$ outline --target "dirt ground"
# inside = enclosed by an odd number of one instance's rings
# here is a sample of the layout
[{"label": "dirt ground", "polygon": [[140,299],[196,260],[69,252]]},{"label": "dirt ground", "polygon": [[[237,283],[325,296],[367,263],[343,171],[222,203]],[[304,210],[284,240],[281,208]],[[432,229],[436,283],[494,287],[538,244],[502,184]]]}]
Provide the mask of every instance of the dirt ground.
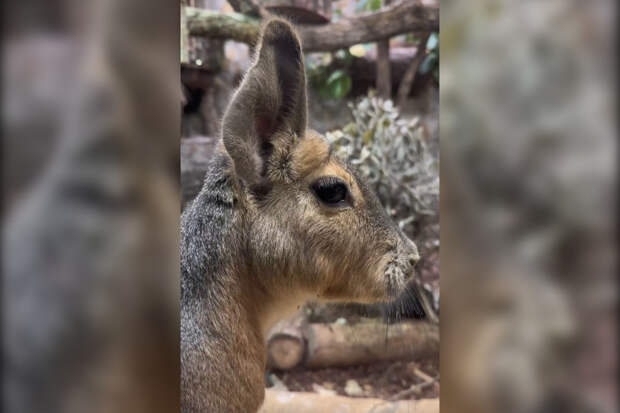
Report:
[{"label": "dirt ground", "polygon": [[[388,400],[417,384],[423,383],[424,379],[415,373],[416,368],[425,374],[434,378],[439,377],[439,366],[437,361],[426,360],[417,362],[408,361],[385,362],[345,368],[329,368],[313,370],[296,369],[290,371],[274,373],[286,386],[291,391],[320,391],[319,385],[325,389],[334,391],[340,395],[348,396],[345,390],[347,380],[354,379],[364,391],[359,397],[373,397]],[[397,399],[438,398],[440,387],[439,382],[436,382],[418,392],[410,393]]]}]

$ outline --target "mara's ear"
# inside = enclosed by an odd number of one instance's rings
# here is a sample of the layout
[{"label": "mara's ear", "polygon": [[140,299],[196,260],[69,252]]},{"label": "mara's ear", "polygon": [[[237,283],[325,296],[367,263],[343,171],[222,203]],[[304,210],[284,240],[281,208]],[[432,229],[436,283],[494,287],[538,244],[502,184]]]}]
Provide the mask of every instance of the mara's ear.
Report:
[{"label": "mara's ear", "polygon": [[[265,166],[268,156],[281,146],[291,145],[290,139],[294,140],[303,137],[306,127],[307,108],[306,95],[306,83],[301,43],[293,27],[283,19],[272,19],[265,24],[258,44],[254,62],[231,101],[222,121],[222,134],[224,146],[234,162],[236,174],[249,186],[261,184],[265,173]],[[274,137],[290,136],[289,142]]]}]

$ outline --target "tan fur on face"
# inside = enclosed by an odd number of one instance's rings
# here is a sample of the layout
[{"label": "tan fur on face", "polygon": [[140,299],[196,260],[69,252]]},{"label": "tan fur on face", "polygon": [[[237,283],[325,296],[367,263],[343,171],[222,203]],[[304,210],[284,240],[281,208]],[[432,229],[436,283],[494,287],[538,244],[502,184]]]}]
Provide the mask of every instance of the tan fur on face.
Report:
[{"label": "tan fur on face", "polygon": [[312,182],[322,176],[334,176],[340,178],[347,184],[356,204],[362,206],[364,205],[362,194],[354,178],[339,159],[331,154],[330,147],[325,138],[313,131],[308,131],[304,139],[298,144],[293,153],[291,166],[293,175],[306,182]]},{"label": "tan fur on face", "polygon": [[321,136],[315,132],[311,131],[307,131],[306,136],[298,144],[294,150],[292,157],[293,159],[291,165],[294,175],[298,178],[302,178],[314,171],[329,160],[330,156],[330,147],[326,140]]}]

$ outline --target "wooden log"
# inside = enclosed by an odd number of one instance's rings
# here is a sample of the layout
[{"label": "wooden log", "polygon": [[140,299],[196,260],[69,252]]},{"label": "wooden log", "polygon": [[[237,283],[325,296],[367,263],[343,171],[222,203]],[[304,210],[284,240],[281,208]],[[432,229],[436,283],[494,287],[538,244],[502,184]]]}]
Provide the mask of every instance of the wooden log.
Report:
[{"label": "wooden log", "polygon": [[[319,26],[299,25],[298,29],[305,52],[338,50],[356,44],[376,41],[400,34],[411,32],[430,32],[439,30],[439,7],[437,2],[425,3],[408,0],[401,0],[377,12],[367,13]],[[260,20],[238,13],[223,13],[207,10],[186,7],[186,15],[189,34],[193,36],[204,36],[214,38],[231,39],[252,45],[256,42],[260,27]]]},{"label": "wooden log", "polygon": [[295,318],[277,324],[268,334],[267,347],[267,368],[285,370],[302,365],[309,368],[340,367],[371,363],[381,361],[416,359],[429,356],[437,358],[439,350],[439,334],[437,325],[431,323],[415,321],[407,321],[387,326],[382,321],[367,319],[356,324],[322,323],[306,323],[305,318]]},{"label": "wooden log", "polygon": [[377,95],[387,100],[391,98],[392,85],[391,78],[390,48],[389,39],[384,39],[377,42],[377,52],[376,69],[377,73],[376,82]]},{"label": "wooden log", "polygon": [[438,357],[439,349],[439,335],[438,326],[427,322],[415,321],[403,322],[387,326],[383,322],[371,321],[365,321],[354,324],[308,324],[304,330],[304,336],[307,342],[305,365],[310,368],[318,368],[366,364],[379,361],[402,360],[414,359],[426,357]]},{"label": "wooden log", "polygon": [[[377,52],[377,69],[376,88],[378,96],[387,99],[391,98],[392,85],[391,80],[390,55],[390,38],[380,39],[376,44]],[[389,5],[392,0],[384,0],[384,5]]]},{"label": "wooden log", "polygon": [[268,335],[267,346],[267,368],[271,370],[274,369],[285,370],[293,368],[302,363],[304,359],[306,345],[303,333],[303,329],[306,324],[306,320],[304,312],[300,310],[294,316],[289,319],[283,320],[276,324],[271,330]]},{"label": "wooden log", "polygon": [[429,399],[394,401],[387,401],[375,398],[352,398],[335,395],[304,392],[292,392],[267,389],[265,395],[265,400],[258,413],[291,413],[341,412],[356,413],[388,413],[439,413],[439,399]]},{"label": "wooden log", "polygon": [[420,65],[426,55],[426,45],[430,34],[426,33],[421,38],[418,43],[416,56],[410,60],[411,62],[403,76],[398,88],[397,95],[397,102],[399,106],[403,106],[410,92]]},{"label": "wooden log", "polygon": [[270,370],[286,370],[291,369],[299,365],[303,360],[305,346],[302,334],[295,335],[278,333],[268,341],[267,353],[268,357],[267,362],[267,368]]},{"label": "wooden log", "polygon": [[227,39],[242,42],[253,46],[258,37],[260,29],[259,20],[240,13],[225,13],[198,8],[186,7],[186,22],[189,35],[194,36],[202,36],[212,38]]},{"label": "wooden log", "polygon": [[330,22],[332,15],[332,0],[262,0],[261,4],[266,9],[275,14],[287,17],[299,24],[324,24]]}]

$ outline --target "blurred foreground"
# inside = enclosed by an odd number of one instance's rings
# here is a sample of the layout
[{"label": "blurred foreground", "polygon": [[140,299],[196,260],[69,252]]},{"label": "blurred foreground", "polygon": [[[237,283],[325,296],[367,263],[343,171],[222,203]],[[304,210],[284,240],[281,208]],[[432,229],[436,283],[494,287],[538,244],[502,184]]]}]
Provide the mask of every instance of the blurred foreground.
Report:
[{"label": "blurred foreground", "polygon": [[616,312],[617,300],[615,172],[616,138],[613,20],[615,1],[492,1],[478,0],[470,2],[444,1],[441,5],[441,262],[442,323],[441,344],[442,411],[465,413],[503,412],[617,412],[616,375]]},{"label": "blurred foreground", "polygon": [[178,208],[180,104],[178,56],[178,5],[140,1],[63,2],[27,1],[5,5],[6,36],[3,40],[3,161],[4,173],[2,314],[3,412],[169,412],[178,410],[179,391]]}]

